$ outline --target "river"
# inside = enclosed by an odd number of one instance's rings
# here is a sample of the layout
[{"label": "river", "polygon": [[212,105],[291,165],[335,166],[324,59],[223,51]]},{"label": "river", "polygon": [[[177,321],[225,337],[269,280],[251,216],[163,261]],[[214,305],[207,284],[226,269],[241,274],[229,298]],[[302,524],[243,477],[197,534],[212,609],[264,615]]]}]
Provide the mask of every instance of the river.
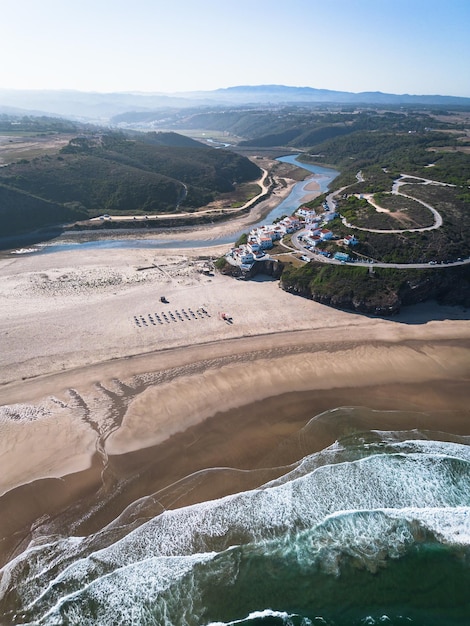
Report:
[{"label": "river", "polygon": [[[87,238],[96,236],[96,239],[84,241],[71,241],[71,237],[83,237],[83,232],[76,232],[63,234],[47,243],[28,248],[28,251],[46,253],[78,249],[83,250],[102,248],[159,248],[163,249],[209,247],[224,244],[231,245],[245,230],[233,233],[214,239],[197,239],[191,240],[191,234],[187,234],[185,239],[175,240],[152,238],[146,238],[138,239],[134,236],[139,232],[132,229],[133,238],[127,239],[121,236],[114,238],[107,234],[113,231],[107,231],[105,239],[103,231],[95,232],[86,231]],[[309,178],[294,185],[290,194],[264,218],[250,227],[254,228],[272,222],[283,215],[291,215],[302,203],[302,199],[311,194],[305,187],[313,180]],[[279,161],[292,164],[307,170],[315,175],[315,180],[319,185],[321,193],[327,191],[330,182],[340,173],[333,169],[297,161],[298,154],[278,158]]]}]

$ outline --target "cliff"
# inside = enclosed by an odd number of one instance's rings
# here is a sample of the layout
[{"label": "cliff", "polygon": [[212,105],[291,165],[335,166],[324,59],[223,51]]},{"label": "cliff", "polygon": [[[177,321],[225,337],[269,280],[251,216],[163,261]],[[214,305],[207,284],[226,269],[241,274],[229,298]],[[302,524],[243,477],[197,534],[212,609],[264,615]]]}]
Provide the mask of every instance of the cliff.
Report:
[{"label": "cliff", "polygon": [[230,265],[223,257],[216,265],[219,270],[222,274],[231,276],[237,278],[250,279],[259,274],[270,276],[276,279],[280,278],[285,267],[283,263],[273,259],[268,259],[255,262],[251,269],[248,271],[244,271],[238,266]]},{"label": "cliff", "polygon": [[368,268],[358,267],[325,265],[320,263],[310,263],[301,268],[286,267],[281,277],[280,286],[288,292],[310,298],[318,302],[341,309],[382,316],[388,316],[398,313],[402,305],[409,305],[433,299],[446,304],[470,306],[470,266],[450,268],[431,268],[423,270],[397,270],[377,268],[371,273]]}]

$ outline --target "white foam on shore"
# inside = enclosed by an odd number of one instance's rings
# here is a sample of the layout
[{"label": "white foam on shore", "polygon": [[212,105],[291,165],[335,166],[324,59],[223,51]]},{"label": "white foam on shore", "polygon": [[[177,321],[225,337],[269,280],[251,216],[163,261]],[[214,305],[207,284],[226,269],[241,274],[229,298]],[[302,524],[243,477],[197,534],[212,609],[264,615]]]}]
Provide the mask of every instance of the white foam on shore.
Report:
[{"label": "white foam on shore", "polygon": [[[268,617],[278,618],[284,620],[286,624],[289,624],[288,619],[294,616],[283,611],[277,611],[269,609],[266,609],[261,611],[255,611],[251,613],[245,618],[241,620],[236,620],[228,622],[212,622],[206,625],[209,626],[234,626],[237,624],[241,624],[245,623],[249,620],[257,619],[270,618]],[[312,623],[310,619],[304,617],[301,622],[302,626],[311,626]],[[317,617],[316,621],[317,624],[321,624]]]},{"label": "white foam on shore", "polygon": [[16,255],[28,254],[37,252],[42,248],[21,248],[19,249],[18,249],[11,251],[11,254],[18,254]]},{"label": "white foam on shore", "polygon": [[[35,548],[34,554],[24,553],[28,574],[22,578],[22,568],[10,572],[11,580],[27,605],[37,607],[38,615],[61,603],[61,588],[80,598],[83,590],[91,588],[106,602],[110,611],[120,611],[122,586],[114,582],[125,576],[127,584],[140,585],[142,592],[151,562],[158,578],[159,564],[173,558],[186,565],[173,569],[168,584],[175,583],[197,563],[240,543],[256,545],[260,542],[275,541],[289,534],[316,527],[323,538],[319,544],[329,557],[349,551],[357,558],[364,559],[372,570],[379,554],[398,556],[414,542],[413,524],[417,523],[445,542],[460,545],[470,545],[470,477],[467,448],[459,444],[443,442],[411,441],[396,444],[399,452],[375,455],[357,460],[321,465],[309,473],[278,486],[244,492],[217,500],[163,513],[142,525],[108,547],[88,553],[78,542],[62,540],[53,551],[50,545],[43,550]],[[45,577],[44,559],[59,571],[50,578]],[[159,588],[157,584],[146,600],[153,603]],[[315,544],[310,551],[311,558],[317,558]],[[333,574],[338,559],[333,558],[331,568]],[[414,451],[405,453],[408,445],[413,445]]]},{"label": "white foam on shore", "polygon": [[[145,559],[137,564],[133,564],[118,568],[97,580],[84,584],[80,590],[60,597],[55,605],[46,612],[41,619],[40,623],[47,624],[62,624],[62,618],[64,607],[86,594],[89,601],[99,607],[102,618],[109,614],[109,619],[100,620],[100,624],[112,624],[118,616],[127,621],[119,623],[139,623],[149,609],[142,600],[156,598],[170,587],[175,581],[180,579],[190,572],[196,564],[204,563],[212,559],[214,554],[197,555],[181,557],[153,558]],[[72,609],[72,622],[83,626],[96,624],[95,617],[91,619],[81,613],[79,608],[76,612]],[[35,605],[40,604],[41,596],[26,608],[35,613]],[[73,619],[73,613],[76,613],[77,621]],[[191,599],[186,598],[186,603]]]}]

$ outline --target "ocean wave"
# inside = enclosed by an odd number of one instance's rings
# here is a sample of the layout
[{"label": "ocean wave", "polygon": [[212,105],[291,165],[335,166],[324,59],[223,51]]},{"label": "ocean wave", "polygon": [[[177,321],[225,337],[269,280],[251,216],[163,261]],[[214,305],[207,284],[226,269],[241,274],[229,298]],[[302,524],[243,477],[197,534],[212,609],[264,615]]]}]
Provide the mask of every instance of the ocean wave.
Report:
[{"label": "ocean wave", "polygon": [[[228,626],[243,625],[268,624],[282,626],[312,626],[313,622],[308,618],[294,614],[290,614],[284,611],[274,611],[270,609],[264,609],[249,614],[246,618],[227,622],[212,622],[206,626]],[[317,617],[314,622],[319,625],[323,624],[327,626],[327,622]]]},{"label": "ocean wave", "polygon": [[[363,431],[349,434],[322,451],[307,456],[295,466],[287,468],[284,476],[259,488],[176,510],[164,511],[138,524],[131,514],[90,537],[48,538],[46,543],[33,545],[2,569],[1,608],[12,624],[110,624],[119,623],[200,625],[225,614],[223,619],[241,620],[261,605],[276,608],[273,601],[304,603],[307,611],[332,595],[332,589],[339,588],[345,594],[343,578],[359,593],[353,574],[363,577],[394,569],[391,564],[419,560],[419,550],[431,551],[438,545],[443,559],[455,558],[465,565],[470,543],[470,448],[459,441],[432,441],[424,433],[405,431],[398,437],[396,432]],[[140,511],[145,503],[140,500],[136,505]],[[310,589],[314,580],[317,591]]]},{"label": "ocean wave", "polygon": [[[384,600],[384,594],[392,588],[395,594],[408,600],[415,595],[420,600],[411,615],[419,615],[422,590],[443,585],[450,565],[460,576],[452,584],[451,602],[457,601],[457,606],[468,610],[469,573],[461,553],[440,544],[418,524],[390,518],[383,512],[343,514],[327,521],[320,527],[300,533],[291,533],[274,540],[232,547],[219,553],[178,557],[152,558],[121,568],[70,593],[61,594],[56,603],[44,613],[38,603],[29,607],[30,615],[37,619],[37,624],[79,624],[84,626],[133,623],[172,626],[195,626],[212,623],[281,624],[289,625],[315,623],[342,625],[388,623],[380,620],[386,612],[393,624],[403,623],[397,608]],[[369,604],[375,605],[375,615],[368,614],[369,620],[363,621],[364,593]],[[455,623],[429,617],[412,623],[429,624]],[[260,606],[274,607],[270,613],[257,611]],[[380,560],[381,576],[377,576],[377,567],[369,566]],[[439,596],[450,594],[448,581]],[[350,545],[346,544],[348,534],[357,540]],[[416,576],[424,582],[420,589],[415,580]],[[369,538],[377,543],[370,547]]]}]

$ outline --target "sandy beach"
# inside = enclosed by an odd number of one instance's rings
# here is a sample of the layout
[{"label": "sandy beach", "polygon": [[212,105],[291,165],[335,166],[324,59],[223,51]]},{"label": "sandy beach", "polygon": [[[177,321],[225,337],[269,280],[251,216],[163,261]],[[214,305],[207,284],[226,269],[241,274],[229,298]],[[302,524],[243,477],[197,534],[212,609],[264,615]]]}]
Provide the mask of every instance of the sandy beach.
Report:
[{"label": "sandy beach", "polygon": [[[470,331],[467,310],[424,303],[390,319],[371,318],[337,310],[283,292],[276,281],[265,279],[247,282],[201,272],[207,259],[215,259],[223,249],[189,249],[185,250],[109,249],[4,256],[0,260],[0,457],[3,461],[0,483],[3,505],[13,513],[2,521],[7,554],[12,536],[41,516],[60,510],[84,496],[141,474],[152,454],[152,478],[130,491],[134,497],[165,488],[195,471],[222,466],[254,468],[277,445],[320,411],[351,404],[390,409],[454,411],[453,428],[463,433],[467,425]],[[238,476],[207,484],[188,498],[214,497],[245,485]],[[222,311],[232,318],[232,324],[220,319]],[[287,410],[298,403],[294,416]]]},{"label": "sandy beach", "polygon": [[[84,413],[106,414],[106,394],[126,395],[121,386],[138,387],[119,428],[105,421],[98,429],[108,453],[117,454],[153,445],[222,409],[231,409],[282,392],[351,387],[390,382],[420,382],[464,376],[470,363],[465,343],[470,337],[466,311],[423,304],[393,319],[375,319],[336,310],[283,292],[276,281],[239,281],[217,274],[207,276],[200,272],[207,251],[105,250],[82,253],[77,251],[9,258],[0,260],[1,301],[0,326],[3,348],[0,355],[0,400],[2,404],[2,456],[7,462],[1,480],[2,492],[37,477],[58,476],[87,467],[94,452],[98,433],[85,422]],[[29,453],[26,465],[10,462],[23,446],[26,454],[31,433],[48,443],[37,447],[34,464]],[[414,340],[429,346],[417,350],[403,344]],[[226,312],[234,322],[225,323],[219,313]],[[167,297],[168,304],[160,303],[160,295]],[[446,342],[459,342],[449,347]]]}]

